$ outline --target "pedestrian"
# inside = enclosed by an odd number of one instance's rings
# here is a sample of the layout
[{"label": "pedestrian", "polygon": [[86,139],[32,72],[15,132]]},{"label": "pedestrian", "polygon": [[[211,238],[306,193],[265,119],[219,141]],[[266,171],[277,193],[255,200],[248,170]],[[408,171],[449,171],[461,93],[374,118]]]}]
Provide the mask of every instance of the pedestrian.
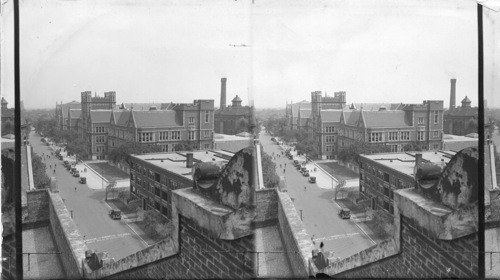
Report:
[{"label": "pedestrian", "polygon": [[77,191],[77,187],[75,187],[75,193]]},{"label": "pedestrian", "polygon": [[280,164],[280,169],[282,166],[282,164]]},{"label": "pedestrian", "polygon": [[283,169],[284,174],[286,171],[286,169]]},{"label": "pedestrian", "polygon": [[48,165],[50,166],[51,169],[52,167],[52,165]]},{"label": "pedestrian", "polygon": [[304,191],[306,191],[306,186],[304,186]]},{"label": "pedestrian", "polygon": [[56,170],[54,169],[53,173],[55,174]]},{"label": "pedestrian", "polygon": [[285,164],[285,169],[286,167],[286,162]]}]

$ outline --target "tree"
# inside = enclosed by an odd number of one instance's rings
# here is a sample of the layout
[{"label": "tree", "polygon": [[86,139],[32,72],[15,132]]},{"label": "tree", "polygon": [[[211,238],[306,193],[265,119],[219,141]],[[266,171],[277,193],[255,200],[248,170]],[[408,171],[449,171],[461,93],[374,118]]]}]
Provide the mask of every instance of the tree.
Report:
[{"label": "tree", "polygon": [[345,190],[346,185],[346,181],[344,179],[340,179],[342,180],[339,180],[337,186],[335,188],[335,200],[337,200],[337,196],[339,193],[343,193]]},{"label": "tree", "polygon": [[424,150],[424,146],[425,144],[421,142],[415,141],[414,141],[405,145],[403,148],[404,151],[420,151]]},{"label": "tree", "polygon": [[185,140],[183,140],[183,141],[179,143],[174,146],[175,151],[192,151],[196,149],[197,149],[197,143],[193,141]]},{"label": "tree", "polygon": [[77,157],[78,158],[82,159],[86,159],[89,155],[86,141],[82,138],[75,138],[75,139],[67,143],[66,148],[66,150],[69,156],[76,155]]},{"label": "tree", "polygon": [[2,124],[2,135],[11,134],[15,133],[14,132],[14,125],[9,119]]},{"label": "tree", "polygon": [[299,139],[296,145],[296,147],[298,154],[305,154],[306,158],[317,158],[318,154],[316,150],[317,144],[317,143],[311,136],[307,136],[306,138]]},{"label": "tree", "polygon": [[276,172],[276,165],[268,154],[264,152],[262,146],[261,147],[261,160],[264,185],[267,188],[278,188],[280,180],[280,179]]},{"label": "tree", "polygon": [[107,202],[108,198],[108,193],[112,193],[115,192],[116,189],[115,188],[117,183],[115,182],[117,181],[111,181],[106,187],[105,192],[106,190],[105,195],[105,199]]}]

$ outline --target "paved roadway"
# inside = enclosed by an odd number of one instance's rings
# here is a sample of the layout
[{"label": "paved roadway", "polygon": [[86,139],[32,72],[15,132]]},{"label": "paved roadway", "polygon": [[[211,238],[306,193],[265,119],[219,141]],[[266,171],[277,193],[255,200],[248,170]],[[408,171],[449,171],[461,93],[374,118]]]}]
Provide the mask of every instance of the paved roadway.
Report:
[{"label": "paved roadway", "polygon": [[[124,220],[113,220],[108,216],[109,207],[105,200],[105,191],[101,189],[93,189],[85,185],[78,182],[79,179],[72,176],[63,166],[63,162],[53,157],[44,160],[47,167],[47,175],[53,176],[54,164],[57,164],[55,176],[57,180],[60,195],[63,198],[68,209],[73,211],[74,220],[89,249],[94,249],[99,252],[106,251],[109,257],[117,260],[136,252],[147,247],[146,243],[140,238]],[[41,142],[41,137],[37,134],[33,133],[30,137],[34,152],[40,156],[50,154],[54,151],[48,146]],[[52,170],[50,170],[50,165],[52,165]]]},{"label": "paved roadway", "polygon": [[[309,235],[313,237],[316,244],[319,247],[320,242],[324,242],[324,251],[333,251],[336,257],[345,258],[374,245],[374,243],[353,221],[341,219],[337,214],[339,207],[336,203],[331,200],[334,198],[334,192],[331,186],[331,180],[318,180],[316,185],[308,182],[308,177],[304,177],[293,165],[293,161],[283,156],[274,158],[277,166],[277,171],[279,176],[285,175],[288,192],[293,201],[299,215],[302,209],[303,222]],[[261,132],[259,138],[267,154],[281,154],[282,148],[274,142],[271,141],[271,136],[265,132]],[[325,177],[325,174],[314,174],[318,177]],[[320,188],[317,184],[329,184]],[[286,172],[283,171],[286,162]]]}]

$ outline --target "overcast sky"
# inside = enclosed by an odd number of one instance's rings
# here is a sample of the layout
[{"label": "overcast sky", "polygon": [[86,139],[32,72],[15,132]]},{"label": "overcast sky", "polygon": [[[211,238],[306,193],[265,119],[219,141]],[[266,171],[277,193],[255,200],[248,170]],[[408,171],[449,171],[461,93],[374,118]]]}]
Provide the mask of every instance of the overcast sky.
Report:
[{"label": "overcast sky", "polygon": [[[426,1],[368,0],[324,1],[256,0],[254,5],[251,0],[179,1],[101,1],[97,0],[53,1],[21,1],[21,83],[22,97],[26,108],[54,107],[57,102],[80,101],[80,92],[90,90],[100,95],[105,91],[117,91],[117,103],[152,102],[191,102],[195,99],[215,99],[218,108],[220,99],[220,77],[227,77],[227,104],[238,93],[246,106],[252,98],[257,108],[284,107],[287,101],[310,100],[311,91],[320,90],[332,94],[336,91],[347,91],[347,103],[389,102],[420,103],[425,99],[442,100],[449,106],[450,78],[457,78],[457,104],[467,95],[477,107],[477,17],[475,0]],[[485,38],[488,45],[485,53],[487,57],[485,95],[490,106],[500,106],[500,97],[493,101],[492,92],[499,92],[500,86],[494,71],[500,64],[498,49],[495,56],[493,45],[500,49],[499,33],[493,33],[500,20],[499,13],[487,11],[485,17]],[[3,26],[2,61],[2,94],[13,105],[12,58],[12,8],[4,4]]]}]

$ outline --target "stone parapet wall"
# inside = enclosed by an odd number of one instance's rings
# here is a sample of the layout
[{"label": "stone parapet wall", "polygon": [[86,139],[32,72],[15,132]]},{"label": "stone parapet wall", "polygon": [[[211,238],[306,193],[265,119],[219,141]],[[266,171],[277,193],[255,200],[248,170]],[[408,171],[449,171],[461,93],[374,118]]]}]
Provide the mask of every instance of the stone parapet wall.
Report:
[{"label": "stone parapet wall", "polygon": [[276,189],[264,189],[255,191],[256,207],[256,215],[253,222],[257,225],[264,224],[277,221],[278,217],[278,197]]},{"label": "stone parapet wall", "polygon": [[50,203],[49,207],[50,227],[57,247],[60,254],[60,258],[65,274],[68,279],[79,279],[83,277],[83,270],[85,255],[85,251],[88,249],[73,220],[70,215],[70,214],[58,193],[49,193]]},{"label": "stone parapet wall", "polygon": [[38,224],[46,225],[49,221],[49,194],[47,189],[43,189],[41,190],[33,190],[27,192],[27,205],[23,209],[23,222],[23,227],[34,227]]},{"label": "stone parapet wall", "polygon": [[292,268],[294,277],[308,277],[310,273],[309,261],[312,256],[313,245],[311,239],[306,230],[288,194],[279,192],[278,195],[279,200],[278,203],[278,216],[280,233],[282,241],[284,244],[285,249],[288,253],[288,259]]}]

